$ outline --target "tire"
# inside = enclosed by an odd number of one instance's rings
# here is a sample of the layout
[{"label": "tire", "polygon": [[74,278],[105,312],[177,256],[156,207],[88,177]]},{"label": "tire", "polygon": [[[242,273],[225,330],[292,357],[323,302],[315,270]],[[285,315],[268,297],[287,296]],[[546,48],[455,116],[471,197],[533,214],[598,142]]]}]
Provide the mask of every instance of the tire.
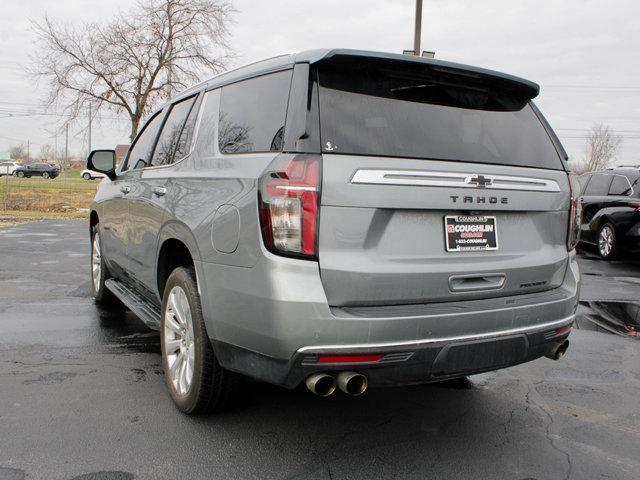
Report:
[{"label": "tire", "polygon": [[[99,232],[99,225],[97,224],[92,228],[91,241],[91,260],[90,264],[91,284],[91,293],[96,303],[104,305],[119,305],[119,300],[106,288],[105,281],[111,278],[103,256],[101,254],[102,250]],[[97,247],[97,256],[96,254]]]},{"label": "tire", "polygon": [[161,353],[166,385],[177,408],[185,414],[196,415],[221,411],[231,406],[236,396],[238,384],[238,375],[223,368],[217,360],[207,333],[202,314],[201,305],[193,268],[178,267],[170,275],[167,281],[163,297],[161,327]]},{"label": "tire", "polygon": [[48,172],[43,172],[42,174],[42,178],[47,179],[49,178],[49,176]]},{"label": "tire", "polygon": [[601,258],[607,260],[615,258],[618,252],[617,239],[614,227],[611,223],[606,223],[600,227],[597,237],[597,243],[596,243],[598,252]]},{"label": "tire", "polygon": [[82,175],[83,179],[88,180],[92,180],[91,175],[88,173],[86,173]]},{"label": "tire", "polygon": [[15,176],[21,178],[23,178],[25,176],[24,172],[20,171],[19,171],[15,173]]}]

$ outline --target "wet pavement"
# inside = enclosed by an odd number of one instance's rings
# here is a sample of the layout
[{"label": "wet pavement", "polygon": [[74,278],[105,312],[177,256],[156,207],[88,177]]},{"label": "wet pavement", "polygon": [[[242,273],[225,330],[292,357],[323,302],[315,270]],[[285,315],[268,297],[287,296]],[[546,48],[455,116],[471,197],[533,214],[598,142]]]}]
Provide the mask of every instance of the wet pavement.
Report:
[{"label": "wet pavement", "polygon": [[205,478],[380,479],[635,479],[640,478],[640,339],[626,334],[620,325],[632,326],[639,318],[635,304],[640,296],[640,262],[604,262],[585,252],[579,258],[585,276],[578,328],[571,335],[571,348],[560,363],[546,359],[444,385],[375,390],[355,399],[340,395],[319,399],[302,390],[289,391],[259,383],[244,383],[239,405],[223,415],[189,419],[174,408],[163,384],[157,335],[125,310],[103,311],[89,299],[88,226],[82,221],[47,221],[0,230],[0,479],[81,479],[85,480]]}]

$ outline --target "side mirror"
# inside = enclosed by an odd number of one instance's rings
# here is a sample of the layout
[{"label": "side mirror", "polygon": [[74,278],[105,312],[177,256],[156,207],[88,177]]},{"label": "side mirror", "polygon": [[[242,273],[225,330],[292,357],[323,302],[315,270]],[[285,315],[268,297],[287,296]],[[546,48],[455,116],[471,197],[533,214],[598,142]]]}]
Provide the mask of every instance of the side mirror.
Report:
[{"label": "side mirror", "polygon": [[116,165],[116,155],[115,150],[94,150],[89,155],[87,161],[87,169],[105,174],[110,180],[114,180],[116,177],[115,171]]}]

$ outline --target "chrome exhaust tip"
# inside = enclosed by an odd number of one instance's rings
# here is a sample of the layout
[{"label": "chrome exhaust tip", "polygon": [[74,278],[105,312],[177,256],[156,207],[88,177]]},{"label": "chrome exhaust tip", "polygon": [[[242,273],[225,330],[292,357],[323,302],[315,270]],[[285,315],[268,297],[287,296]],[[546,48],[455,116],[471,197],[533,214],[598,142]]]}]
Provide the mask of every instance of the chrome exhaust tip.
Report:
[{"label": "chrome exhaust tip", "polygon": [[368,387],[368,381],[365,376],[356,372],[345,371],[338,374],[337,381],[338,388],[345,393],[354,396],[358,396],[364,393]]},{"label": "chrome exhaust tip", "polygon": [[556,345],[550,352],[545,355],[546,357],[556,361],[561,359],[564,355],[568,349],[569,345],[569,340],[565,340],[565,341],[561,343]]},{"label": "chrome exhaust tip", "polygon": [[308,390],[317,395],[323,397],[327,397],[333,394],[336,389],[336,381],[333,376],[323,373],[316,373],[309,376],[305,381]]}]

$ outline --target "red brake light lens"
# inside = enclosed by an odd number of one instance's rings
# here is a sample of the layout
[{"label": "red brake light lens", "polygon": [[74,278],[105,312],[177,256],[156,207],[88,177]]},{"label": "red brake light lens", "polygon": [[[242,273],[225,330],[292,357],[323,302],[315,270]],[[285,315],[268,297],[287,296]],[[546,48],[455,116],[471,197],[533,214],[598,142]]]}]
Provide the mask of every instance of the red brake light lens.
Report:
[{"label": "red brake light lens", "polygon": [[579,240],[580,227],[582,215],[582,205],[580,201],[580,193],[581,187],[578,178],[575,174],[569,174],[570,196],[569,222],[567,238],[567,249],[570,251],[575,248]]},{"label": "red brake light lens", "polygon": [[316,155],[292,154],[280,154],[274,160],[260,179],[259,196],[260,217],[263,240],[267,248],[274,253],[296,257],[317,258],[317,236],[319,209],[320,181],[320,171],[321,157]]}]

